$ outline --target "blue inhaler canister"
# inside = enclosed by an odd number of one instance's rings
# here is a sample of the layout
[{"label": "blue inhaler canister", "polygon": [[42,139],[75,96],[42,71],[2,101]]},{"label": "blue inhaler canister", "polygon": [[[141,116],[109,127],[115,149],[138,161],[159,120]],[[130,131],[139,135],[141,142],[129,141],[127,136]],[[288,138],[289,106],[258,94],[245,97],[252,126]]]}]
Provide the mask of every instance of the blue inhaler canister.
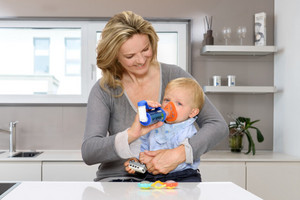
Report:
[{"label": "blue inhaler canister", "polygon": [[159,107],[157,108],[150,107],[145,100],[138,102],[138,111],[141,125],[147,126],[156,123],[160,121],[165,121],[166,117],[166,114],[164,110]]}]

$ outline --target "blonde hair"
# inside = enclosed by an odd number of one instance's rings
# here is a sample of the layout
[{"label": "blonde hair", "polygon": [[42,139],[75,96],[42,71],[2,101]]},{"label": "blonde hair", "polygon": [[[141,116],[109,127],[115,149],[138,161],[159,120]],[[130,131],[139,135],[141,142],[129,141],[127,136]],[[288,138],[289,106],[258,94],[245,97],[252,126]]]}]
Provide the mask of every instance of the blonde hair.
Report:
[{"label": "blonde hair", "polygon": [[157,49],[158,37],[151,23],[145,20],[140,16],[130,11],[124,11],[112,17],[108,22],[103,30],[101,35],[101,39],[98,44],[97,49],[97,65],[102,71],[102,77],[100,82],[100,86],[105,90],[108,91],[107,86],[114,89],[120,86],[122,89],[122,93],[116,96],[122,96],[123,92],[123,86],[121,82],[122,77],[125,70],[122,65],[118,62],[117,57],[119,51],[121,46],[129,39],[136,34],[144,34],[148,36],[152,48],[152,52],[153,56],[151,62],[157,62]]},{"label": "blonde hair", "polygon": [[191,91],[191,99],[192,97],[193,104],[192,106],[199,109],[199,112],[202,108],[205,100],[205,96],[202,88],[198,83],[198,82],[191,78],[187,78],[183,77],[181,78],[177,78],[170,81],[167,85],[165,89],[165,91],[176,88],[184,88]]}]

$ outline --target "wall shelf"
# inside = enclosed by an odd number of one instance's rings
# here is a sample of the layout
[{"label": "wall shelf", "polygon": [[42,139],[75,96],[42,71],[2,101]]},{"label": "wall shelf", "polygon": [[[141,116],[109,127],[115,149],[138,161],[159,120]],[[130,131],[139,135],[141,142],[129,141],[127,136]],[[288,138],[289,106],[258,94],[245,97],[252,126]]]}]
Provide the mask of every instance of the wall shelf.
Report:
[{"label": "wall shelf", "polygon": [[203,89],[205,93],[231,93],[250,94],[259,94],[276,93],[277,91],[277,90],[275,86],[234,86],[230,87],[226,86],[204,86]]},{"label": "wall shelf", "polygon": [[243,46],[235,45],[237,46],[225,45],[206,45],[201,48],[201,55],[248,55],[252,56],[261,55],[266,55],[275,53],[277,50],[275,46]]}]

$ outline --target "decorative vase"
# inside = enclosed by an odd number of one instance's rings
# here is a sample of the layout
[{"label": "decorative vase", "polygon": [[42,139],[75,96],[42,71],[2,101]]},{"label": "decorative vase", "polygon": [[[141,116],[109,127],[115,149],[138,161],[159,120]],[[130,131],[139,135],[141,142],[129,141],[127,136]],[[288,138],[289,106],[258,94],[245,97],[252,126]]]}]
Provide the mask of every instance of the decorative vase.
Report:
[{"label": "decorative vase", "polygon": [[208,30],[206,34],[205,41],[206,41],[206,45],[213,45],[214,44],[213,31],[212,30]]},{"label": "decorative vase", "polygon": [[243,148],[243,133],[240,131],[234,128],[232,128],[230,129],[229,138],[229,146],[231,150],[231,152],[241,152],[241,151]]}]

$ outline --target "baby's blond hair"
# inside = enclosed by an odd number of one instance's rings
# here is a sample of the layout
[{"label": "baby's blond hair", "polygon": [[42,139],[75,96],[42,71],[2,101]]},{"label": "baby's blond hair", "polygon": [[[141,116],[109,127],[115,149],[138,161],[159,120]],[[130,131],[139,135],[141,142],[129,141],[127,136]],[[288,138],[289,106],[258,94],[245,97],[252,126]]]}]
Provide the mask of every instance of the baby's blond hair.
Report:
[{"label": "baby's blond hair", "polygon": [[191,91],[191,97],[193,101],[193,107],[199,109],[199,112],[202,108],[205,100],[205,96],[201,86],[198,83],[198,82],[191,78],[187,78],[183,77],[181,78],[177,78],[170,81],[167,85],[165,89],[165,91],[167,91],[174,88],[184,88]]}]

